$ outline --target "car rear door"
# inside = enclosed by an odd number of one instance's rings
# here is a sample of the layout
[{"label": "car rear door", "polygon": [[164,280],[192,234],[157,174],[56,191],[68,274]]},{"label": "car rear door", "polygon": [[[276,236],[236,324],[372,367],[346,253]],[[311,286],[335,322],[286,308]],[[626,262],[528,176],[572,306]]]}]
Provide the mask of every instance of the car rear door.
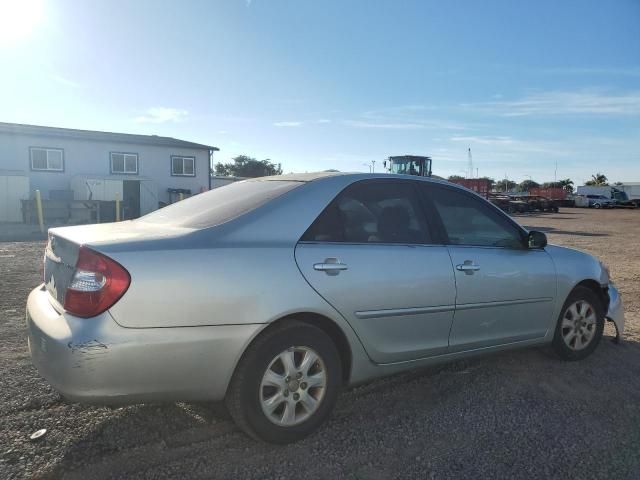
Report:
[{"label": "car rear door", "polygon": [[406,361],[446,352],[455,302],[455,284],[453,270],[446,246],[432,244],[429,226],[426,224],[414,180],[363,180],[353,184],[336,197],[311,226],[296,247],[295,256],[300,270],[310,285],[349,322],[363,343],[371,359],[378,363]]},{"label": "car rear door", "polygon": [[423,182],[421,188],[425,196],[427,213],[438,221],[453,263],[457,288],[456,309],[449,342],[451,352],[487,347],[544,337],[551,320],[556,294],[556,280],[555,267],[549,254],[543,249],[529,249],[526,243],[526,233],[508,217],[483,199],[472,193],[459,188]]}]

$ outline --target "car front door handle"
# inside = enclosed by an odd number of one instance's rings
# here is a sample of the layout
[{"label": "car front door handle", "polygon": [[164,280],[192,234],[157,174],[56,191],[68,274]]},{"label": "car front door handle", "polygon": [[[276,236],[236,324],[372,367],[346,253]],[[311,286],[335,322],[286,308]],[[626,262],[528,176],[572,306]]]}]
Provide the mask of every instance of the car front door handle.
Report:
[{"label": "car front door handle", "polygon": [[480,270],[480,266],[476,264],[469,260],[467,260],[462,264],[460,264],[456,265],[456,269],[463,272],[468,275],[472,275],[475,271],[479,271]]},{"label": "car front door handle", "polygon": [[317,263],[313,265],[314,270],[319,271],[323,271],[330,275],[337,275],[340,271],[347,270],[348,266],[336,258],[327,258],[323,263]]}]

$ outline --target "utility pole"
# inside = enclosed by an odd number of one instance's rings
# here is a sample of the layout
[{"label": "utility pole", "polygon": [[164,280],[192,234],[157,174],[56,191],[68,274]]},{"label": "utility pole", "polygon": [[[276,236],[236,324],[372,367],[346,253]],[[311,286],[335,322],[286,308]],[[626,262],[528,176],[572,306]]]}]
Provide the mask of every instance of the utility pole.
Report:
[{"label": "utility pole", "polygon": [[375,165],[376,161],[374,160],[371,161],[372,165],[372,173],[375,173]]},{"label": "utility pole", "polygon": [[554,183],[557,183],[557,170],[558,164],[556,159],[555,163],[554,178]]},{"label": "utility pole", "polygon": [[472,155],[470,147],[468,149],[468,170],[469,178],[473,178],[473,164]]}]

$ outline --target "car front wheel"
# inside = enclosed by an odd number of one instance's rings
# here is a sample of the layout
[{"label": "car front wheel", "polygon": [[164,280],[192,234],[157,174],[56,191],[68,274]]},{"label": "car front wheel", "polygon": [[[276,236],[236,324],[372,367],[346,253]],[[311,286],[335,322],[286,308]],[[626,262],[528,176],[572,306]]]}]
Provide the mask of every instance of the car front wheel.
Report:
[{"label": "car front wheel", "polygon": [[339,354],[331,338],[320,329],[302,322],[289,321],[268,330],[258,337],[245,353],[234,373],[226,398],[227,408],[239,427],[254,438],[272,443],[289,443],[302,439],[316,430],[326,419],[334,407],[342,382],[342,372]]},{"label": "car front wheel", "polygon": [[564,304],[557,323],[553,343],[553,348],[560,357],[566,360],[579,360],[585,358],[594,351],[601,339],[603,333],[605,313],[601,299],[591,289],[580,286],[574,289]]}]

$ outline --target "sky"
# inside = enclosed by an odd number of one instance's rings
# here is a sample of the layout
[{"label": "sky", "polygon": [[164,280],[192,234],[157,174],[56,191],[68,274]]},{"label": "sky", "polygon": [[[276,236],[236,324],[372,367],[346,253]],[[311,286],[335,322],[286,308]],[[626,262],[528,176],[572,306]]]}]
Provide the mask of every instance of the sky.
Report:
[{"label": "sky", "polygon": [[281,163],[285,172],[327,170],[368,171],[373,161],[378,172],[387,156],[409,154],[432,156],[434,175],[467,175],[469,147],[473,157],[474,175],[523,180],[551,181],[569,177],[578,185],[600,171],[612,181],[640,181],[640,0],[520,1],[270,0],[161,1],[139,0],[0,0],[0,121],[128,133],[165,135],[219,147],[214,159],[225,162],[240,154]]}]

